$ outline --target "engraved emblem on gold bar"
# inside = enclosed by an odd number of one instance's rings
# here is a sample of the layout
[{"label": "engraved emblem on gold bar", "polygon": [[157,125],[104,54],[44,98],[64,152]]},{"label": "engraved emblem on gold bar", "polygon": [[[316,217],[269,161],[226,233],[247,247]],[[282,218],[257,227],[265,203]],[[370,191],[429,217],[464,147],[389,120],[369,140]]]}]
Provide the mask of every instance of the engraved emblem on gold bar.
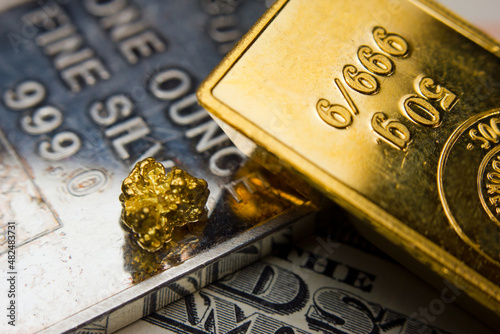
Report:
[{"label": "engraved emblem on gold bar", "polygon": [[420,272],[423,267],[436,279],[436,274],[460,287],[483,306],[482,316],[497,321],[500,314],[500,113],[500,94],[499,90],[500,70],[499,47],[497,43],[433,2],[426,0],[391,1],[303,0],[279,0],[261,19],[206,80],[198,92],[199,101],[216,116],[278,158],[289,168],[368,223],[358,227],[403,262]]},{"label": "engraved emblem on gold bar", "polygon": [[[487,259],[500,266],[500,244],[498,240],[500,233],[500,145],[494,145],[498,142],[500,133],[498,126],[500,121],[498,109],[481,113],[469,119],[454,131],[446,143],[440,157],[438,168],[438,179],[439,195],[448,219],[455,230],[466,243],[473,247]],[[479,199],[481,205],[473,205],[464,207],[463,202],[464,197],[472,202]]]}]

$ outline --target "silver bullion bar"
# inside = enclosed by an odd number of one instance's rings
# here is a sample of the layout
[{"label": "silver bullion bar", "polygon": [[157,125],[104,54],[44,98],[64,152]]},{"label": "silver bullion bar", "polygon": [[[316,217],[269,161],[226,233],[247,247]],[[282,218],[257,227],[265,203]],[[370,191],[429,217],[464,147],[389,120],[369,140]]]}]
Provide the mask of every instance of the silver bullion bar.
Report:
[{"label": "silver bullion bar", "polygon": [[[26,333],[39,332],[56,333],[76,330],[99,333],[112,332],[217,279],[269,253],[278,238],[292,239],[295,234],[306,235],[314,207],[304,196],[244,158],[204,110],[197,105],[194,89],[220,60],[222,56],[266,8],[265,0],[186,0],[180,1],[112,0],[50,0],[27,2],[3,2],[0,20],[0,258],[2,318],[0,332]],[[150,253],[141,250],[120,223],[121,208],[118,198],[121,183],[137,160],[150,156],[163,162],[166,167],[178,165],[197,177],[207,180],[211,193],[207,205],[209,218],[206,223],[187,226],[177,240],[160,252]],[[15,304],[14,325],[8,323],[6,307]],[[12,287],[15,294],[11,299],[6,292]],[[15,238],[9,230],[14,225]]]}]

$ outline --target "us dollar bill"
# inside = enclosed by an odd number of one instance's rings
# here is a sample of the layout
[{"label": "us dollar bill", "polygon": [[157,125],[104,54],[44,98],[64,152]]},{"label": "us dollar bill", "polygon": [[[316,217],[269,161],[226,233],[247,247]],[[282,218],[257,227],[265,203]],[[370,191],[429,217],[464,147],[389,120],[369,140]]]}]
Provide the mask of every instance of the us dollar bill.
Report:
[{"label": "us dollar bill", "polygon": [[[197,275],[199,288],[262,257],[270,251],[273,232],[306,235],[299,226],[315,209],[307,198],[243,156],[196,101],[195,88],[232,46],[266,9],[265,0],[219,0],[148,1],[142,0],[61,0],[27,1],[1,1],[0,12],[0,276],[0,303],[5,306],[0,327],[1,333],[65,332],[96,324],[96,333],[112,332],[160,308],[179,297],[168,287],[189,274]],[[207,221],[180,229],[178,237],[159,252],[149,253],[138,246],[134,237],[121,223],[120,186],[136,162],[147,157],[154,157],[168,168],[177,165],[208,182],[211,195],[207,203]]]},{"label": "us dollar bill", "polygon": [[[166,307],[119,331],[118,334],[145,333],[204,333],[208,334],[223,333],[285,333],[289,334],[322,333],[353,334],[358,333],[438,334],[453,333],[494,333],[454,303],[463,294],[452,282],[442,281],[442,290],[436,291],[407,270],[395,263],[335,241],[332,236],[316,236],[293,246],[282,244],[277,253],[249,266],[171,304]],[[190,281],[176,287],[178,292],[190,290]],[[353,243],[362,244],[352,238]]]}]

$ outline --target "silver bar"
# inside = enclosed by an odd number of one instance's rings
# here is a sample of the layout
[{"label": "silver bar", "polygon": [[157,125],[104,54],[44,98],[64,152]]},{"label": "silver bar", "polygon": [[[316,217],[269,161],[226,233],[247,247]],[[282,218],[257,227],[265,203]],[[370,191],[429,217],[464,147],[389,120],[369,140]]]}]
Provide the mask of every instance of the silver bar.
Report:
[{"label": "silver bar", "polygon": [[[109,333],[180,297],[172,289],[184,279],[196,279],[198,288],[267,254],[272,242],[271,235],[278,230],[296,231],[315,208],[304,196],[250,161],[246,160],[193,97],[197,85],[219,61],[222,56],[266,8],[264,1],[144,1],[85,1],[56,0],[21,4],[0,13],[0,230],[7,236],[7,222],[16,222],[16,260],[13,267],[17,274],[16,327],[1,321],[0,332],[38,332],[55,333],[73,330],[89,325]],[[211,194],[207,205],[209,218],[205,224],[189,225],[175,243],[156,253],[147,253],[138,247],[128,231],[120,223],[121,206],[118,198],[121,183],[136,161],[151,155],[168,166],[179,165],[193,175],[208,181]],[[7,292],[8,240],[0,235],[0,289]],[[255,253],[240,252],[254,244]]]}]

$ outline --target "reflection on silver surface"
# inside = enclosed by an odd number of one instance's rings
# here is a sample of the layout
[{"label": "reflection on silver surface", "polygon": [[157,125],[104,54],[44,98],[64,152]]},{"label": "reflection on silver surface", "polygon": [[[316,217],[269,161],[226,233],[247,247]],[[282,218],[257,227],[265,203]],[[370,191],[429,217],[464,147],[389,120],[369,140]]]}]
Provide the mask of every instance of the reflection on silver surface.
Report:
[{"label": "reflection on silver surface", "polygon": [[[269,252],[269,245],[251,254],[234,253],[310,212],[312,208],[306,199],[252,163],[248,163],[206,112],[197,105],[194,93],[197,85],[219,61],[221,57],[265,9],[265,1],[140,1],[62,1],[24,3],[0,14],[0,127],[1,227],[13,220],[17,225],[17,302],[18,311],[16,332],[59,332],[73,329],[101,316],[95,326],[110,332],[162,306],[176,296],[161,298],[168,286],[189,274],[206,275],[198,281],[199,288],[218,276],[210,273],[228,273]],[[121,183],[135,162],[151,155],[168,166],[178,165],[200,178],[207,180],[211,194],[208,202],[209,218],[204,225],[186,226],[167,249],[152,255],[138,248],[119,224],[121,208],[118,198]],[[0,257],[0,272],[7,272],[6,255]],[[1,332],[14,329],[2,321]],[[5,240],[0,238],[0,247],[5,247]],[[222,260],[227,255],[233,256],[232,260]],[[2,278],[0,288],[7,288]],[[216,270],[213,264],[222,259]]]}]

